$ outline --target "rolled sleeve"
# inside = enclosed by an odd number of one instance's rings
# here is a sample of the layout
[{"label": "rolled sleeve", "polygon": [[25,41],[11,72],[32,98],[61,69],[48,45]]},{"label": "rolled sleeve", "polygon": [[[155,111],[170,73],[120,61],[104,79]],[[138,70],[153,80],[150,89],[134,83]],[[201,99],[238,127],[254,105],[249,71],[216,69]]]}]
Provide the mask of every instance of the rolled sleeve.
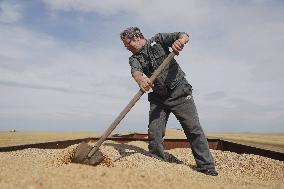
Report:
[{"label": "rolled sleeve", "polygon": [[137,59],[132,57],[130,57],[129,60],[129,64],[131,67],[131,73],[133,73],[135,71],[139,71],[139,72],[143,73],[143,70],[141,65]]},{"label": "rolled sleeve", "polygon": [[165,47],[171,47],[174,42],[175,41],[183,34],[188,35],[186,36],[190,36],[186,33],[184,32],[176,32],[172,33],[159,33],[154,36],[154,41],[156,41],[163,45]]}]

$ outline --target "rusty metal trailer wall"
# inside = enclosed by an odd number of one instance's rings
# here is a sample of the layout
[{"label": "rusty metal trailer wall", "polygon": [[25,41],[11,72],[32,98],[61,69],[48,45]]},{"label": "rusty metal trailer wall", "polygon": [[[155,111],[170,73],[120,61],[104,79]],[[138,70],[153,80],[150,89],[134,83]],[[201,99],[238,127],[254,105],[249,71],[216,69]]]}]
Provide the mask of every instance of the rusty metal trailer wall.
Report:
[{"label": "rusty metal trailer wall", "polygon": [[[207,139],[209,144],[210,149],[218,150],[227,151],[233,152],[241,154],[245,153],[248,154],[253,154],[262,156],[270,158],[277,160],[284,161],[284,153],[263,149],[258,148],[233,142],[219,139]],[[38,143],[32,144],[20,145],[14,146],[0,147],[0,152],[6,152],[25,149],[30,148],[53,149],[62,149],[74,144],[77,144],[83,141],[95,141],[100,138],[84,138],[82,139],[69,140],[50,142]],[[189,142],[185,139],[164,139],[164,145],[166,150],[177,148],[190,148]],[[107,139],[120,143],[127,143],[133,141],[138,141],[149,142],[145,135],[128,135],[130,136],[111,137]]]}]

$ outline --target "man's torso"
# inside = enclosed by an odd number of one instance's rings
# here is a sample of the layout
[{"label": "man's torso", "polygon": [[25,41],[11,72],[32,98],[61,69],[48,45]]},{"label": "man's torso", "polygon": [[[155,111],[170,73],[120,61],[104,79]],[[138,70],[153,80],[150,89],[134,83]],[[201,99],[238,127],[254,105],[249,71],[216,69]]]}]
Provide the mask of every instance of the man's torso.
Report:
[{"label": "man's torso", "polygon": [[[145,45],[143,48],[140,52],[131,56],[129,60],[130,60],[130,64],[132,67],[135,61],[135,64],[140,64],[141,67],[139,67],[144,74],[148,76],[146,77],[151,77],[151,76],[156,69],[161,65],[163,61],[168,55],[170,53],[169,49],[170,48],[162,44],[157,38],[154,37],[146,41]],[[154,90],[154,92],[160,95],[164,95],[166,94],[168,89],[173,89],[183,78],[184,80],[185,73],[183,72],[178,64],[174,58],[173,60],[165,70],[158,76],[154,82],[153,92]]]}]

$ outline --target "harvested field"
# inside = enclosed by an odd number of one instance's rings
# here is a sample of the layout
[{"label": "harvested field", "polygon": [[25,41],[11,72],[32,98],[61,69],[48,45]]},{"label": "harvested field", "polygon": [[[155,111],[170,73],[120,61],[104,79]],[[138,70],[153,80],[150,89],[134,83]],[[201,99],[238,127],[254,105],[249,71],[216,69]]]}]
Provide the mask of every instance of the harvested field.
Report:
[{"label": "harvested field", "polygon": [[101,132],[24,132],[20,131],[14,132],[0,131],[0,147],[5,146],[11,146],[16,145],[29,144],[36,143],[53,141],[64,140],[77,139],[82,138],[93,137],[97,137],[101,136]]},{"label": "harvested field", "polygon": [[190,149],[176,148],[178,149],[167,150],[167,162],[163,162],[154,158],[150,157],[147,151],[147,144],[143,142],[132,142],[125,144],[120,144],[107,140],[101,148],[101,150],[107,157],[103,164],[95,167],[85,165],[69,163],[77,145],[73,145],[65,149],[28,149],[10,152],[0,152],[0,188],[6,189],[13,188],[118,188],[186,188],[186,187],[195,188],[284,188],[284,162],[254,155],[242,154],[211,150],[216,161],[219,176],[215,177],[207,176],[193,170],[195,163]]},{"label": "harvested field", "polygon": [[260,148],[267,149],[284,153],[284,133],[211,133],[207,134],[207,137],[212,138],[218,138],[236,142]]}]

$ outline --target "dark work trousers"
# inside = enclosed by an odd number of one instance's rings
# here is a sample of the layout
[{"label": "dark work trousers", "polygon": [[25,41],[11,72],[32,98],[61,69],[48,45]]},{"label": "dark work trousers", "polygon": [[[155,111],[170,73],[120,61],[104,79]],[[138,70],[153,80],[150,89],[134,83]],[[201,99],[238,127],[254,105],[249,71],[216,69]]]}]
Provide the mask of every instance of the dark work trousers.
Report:
[{"label": "dark work trousers", "polygon": [[192,96],[192,92],[191,87],[185,78],[172,90],[168,90],[167,95],[159,95],[154,92],[148,93],[148,99],[150,103],[149,120],[148,130],[149,144],[149,150],[151,154],[155,157],[159,159],[165,159],[164,149],[163,144],[163,139],[165,135],[166,124],[168,120],[170,113],[173,113],[180,123],[182,127],[187,138],[191,145],[192,151],[194,157],[198,168],[205,169],[215,169],[215,163],[213,158],[209,150],[209,146],[200,123],[196,107]]}]

